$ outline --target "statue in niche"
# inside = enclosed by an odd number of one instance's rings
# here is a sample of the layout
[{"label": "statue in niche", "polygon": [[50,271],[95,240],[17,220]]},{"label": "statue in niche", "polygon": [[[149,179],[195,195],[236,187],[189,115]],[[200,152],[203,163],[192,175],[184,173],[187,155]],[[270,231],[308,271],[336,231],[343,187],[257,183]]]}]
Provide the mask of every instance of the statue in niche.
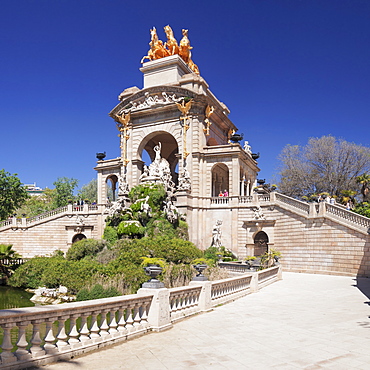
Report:
[{"label": "statue in niche", "polygon": [[254,219],[257,220],[265,220],[265,216],[261,207],[262,206],[259,206],[253,210],[254,212]]},{"label": "statue in niche", "polygon": [[211,246],[214,247],[219,248],[222,246],[221,243],[221,228],[222,222],[221,220],[217,220],[216,223],[213,228],[212,233],[212,241]]},{"label": "statue in niche", "polygon": [[190,175],[187,169],[185,167],[184,169],[180,175],[179,179],[178,190],[191,190],[191,180]]},{"label": "statue in niche", "polygon": [[154,183],[158,182],[164,184],[165,188],[167,192],[172,194],[175,189],[175,185],[173,181],[172,182],[172,177],[169,164],[167,160],[161,157],[161,148],[162,146],[160,141],[153,149],[155,153],[155,157],[152,163],[148,167],[144,165],[144,170],[142,174],[139,179],[139,183],[150,182],[154,182]]}]

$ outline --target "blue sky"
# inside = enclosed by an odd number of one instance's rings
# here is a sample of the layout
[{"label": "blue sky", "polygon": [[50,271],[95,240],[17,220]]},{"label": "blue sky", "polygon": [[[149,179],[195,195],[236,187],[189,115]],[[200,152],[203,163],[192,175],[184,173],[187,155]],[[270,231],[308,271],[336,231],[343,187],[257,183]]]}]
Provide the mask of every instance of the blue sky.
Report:
[{"label": "blue sky", "polygon": [[260,177],[273,182],[278,164],[277,156],[286,144],[306,144],[309,137],[320,137],[328,134],[370,147],[370,0],[296,0],[162,1],[158,2],[143,0],[135,2],[112,0],[0,0],[0,138],[2,153],[0,167],[11,173],[17,173],[22,182],[50,188],[58,177],[77,178],[81,187],[95,177],[96,152],[107,151],[107,159],[119,156],[118,131],[108,113],[118,103],[117,96],[126,88],[135,85],[142,89],[141,57],[146,55],[150,38],[149,29],[155,26],[161,39],[166,39],[162,28],[170,23],[177,39],[181,39],[181,28],[187,28],[193,49],[193,59],[214,94],[230,108],[230,117],[252,146],[253,152],[260,152]]}]

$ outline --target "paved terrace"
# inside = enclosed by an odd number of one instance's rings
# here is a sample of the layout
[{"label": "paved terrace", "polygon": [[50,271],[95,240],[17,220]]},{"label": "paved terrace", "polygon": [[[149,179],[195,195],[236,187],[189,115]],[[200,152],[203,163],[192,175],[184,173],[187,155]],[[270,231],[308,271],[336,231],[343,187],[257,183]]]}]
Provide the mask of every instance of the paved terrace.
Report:
[{"label": "paved terrace", "polygon": [[159,333],[153,333],[64,362],[39,367],[44,370],[109,369],[274,369],[333,369],[337,370],[360,369],[370,369],[370,309],[369,305],[370,289],[370,279],[358,279],[347,277],[285,273],[282,280],[264,288],[260,291],[219,307],[210,312],[201,314],[178,323],[170,330]]}]

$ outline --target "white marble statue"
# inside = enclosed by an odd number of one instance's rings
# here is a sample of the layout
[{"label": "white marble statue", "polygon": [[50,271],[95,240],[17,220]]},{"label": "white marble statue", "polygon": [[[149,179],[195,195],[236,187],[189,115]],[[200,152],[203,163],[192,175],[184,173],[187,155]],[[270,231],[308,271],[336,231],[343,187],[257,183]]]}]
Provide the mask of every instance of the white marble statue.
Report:
[{"label": "white marble statue", "polygon": [[220,248],[222,244],[221,243],[221,228],[222,222],[221,220],[217,220],[216,223],[213,228],[212,233],[212,241],[211,246],[213,247]]},{"label": "white marble statue", "polygon": [[252,154],[251,147],[252,146],[250,146],[248,141],[246,141],[244,142],[244,146],[243,148],[246,153],[251,154]]},{"label": "white marble statue", "polygon": [[191,190],[191,182],[190,175],[187,169],[185,167],[179,178],[178,190]]}]

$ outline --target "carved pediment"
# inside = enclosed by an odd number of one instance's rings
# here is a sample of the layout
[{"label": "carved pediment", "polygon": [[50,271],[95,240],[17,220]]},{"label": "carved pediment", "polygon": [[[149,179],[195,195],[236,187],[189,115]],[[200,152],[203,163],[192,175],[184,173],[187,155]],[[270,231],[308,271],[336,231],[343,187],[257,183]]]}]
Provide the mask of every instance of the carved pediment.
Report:
[{"label": "carved pediment", "polygon": [[206,98],[186,89],[177,87],[165,86],[157,86],[139,91],[127,97],[122,96],[123,98],[122,102],[117,105],[109,114],[112,118],[123,113],[134,112],[153,108],[173,104],[177,102],[181,102],[185,97],[199,100],[203,100]]}]

